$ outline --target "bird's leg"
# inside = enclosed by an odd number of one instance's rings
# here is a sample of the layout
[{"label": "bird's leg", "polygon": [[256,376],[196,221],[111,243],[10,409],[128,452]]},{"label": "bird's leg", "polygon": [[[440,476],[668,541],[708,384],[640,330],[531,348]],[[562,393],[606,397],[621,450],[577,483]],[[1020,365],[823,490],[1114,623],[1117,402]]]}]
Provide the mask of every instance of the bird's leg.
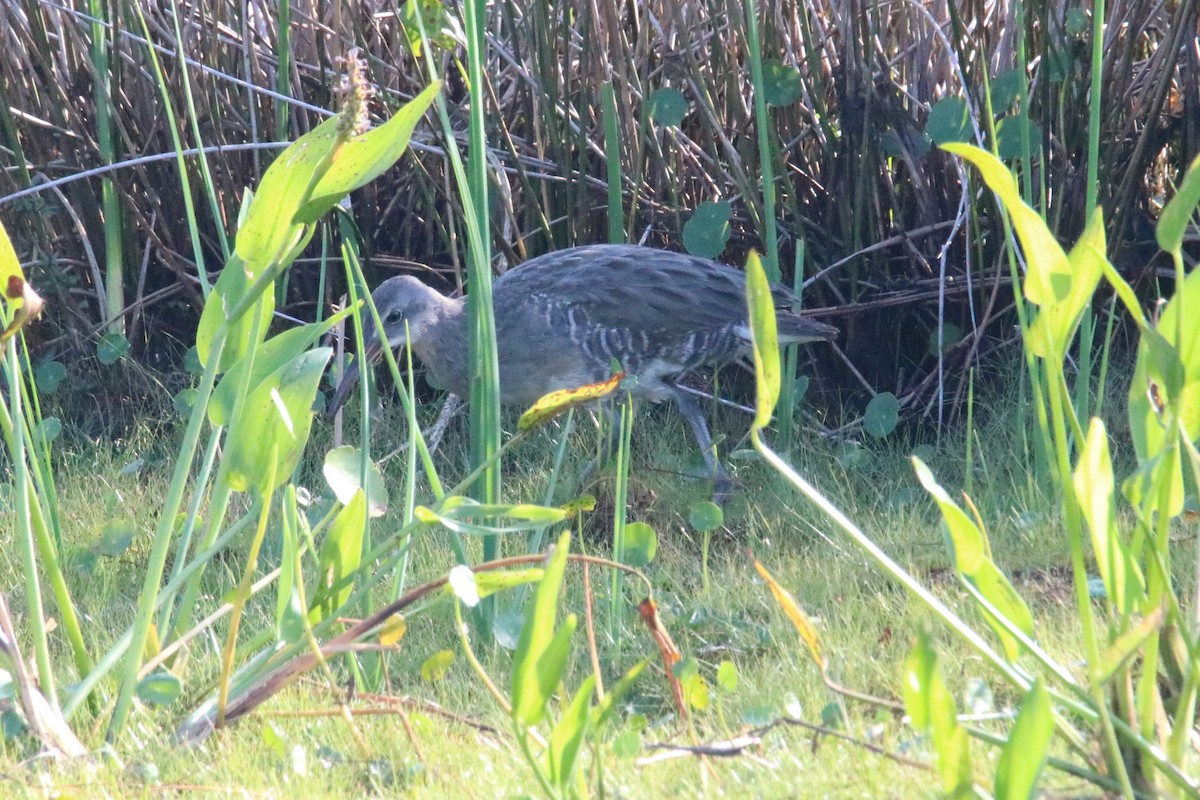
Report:
[{"label": "bird's leg", "polygon": [[672,392],[676,404],[691,428],[695,438],[714,479],[714,494],[713,501],[721,506],[732,491],[733,483],[724,470],[719,460],[702,410],[694,396],[676,386]]},{"label": "bird's leg", "polygon": [[[432,426],[422,434],[425,439],[428,453],[433,454],[438,448],[450,421],[465,404],[461,396],[454,394],[448,394],[440,412]],[[408,449],[405,442],[381,459],[379,463],[383,463]]]}]

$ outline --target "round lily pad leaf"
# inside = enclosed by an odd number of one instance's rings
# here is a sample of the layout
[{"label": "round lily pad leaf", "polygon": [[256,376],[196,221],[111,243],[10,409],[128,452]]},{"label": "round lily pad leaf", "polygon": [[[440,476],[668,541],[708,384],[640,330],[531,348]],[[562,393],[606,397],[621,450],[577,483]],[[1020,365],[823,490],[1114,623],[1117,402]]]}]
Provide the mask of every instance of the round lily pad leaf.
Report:
[{"label": "round lily pad leaf", "polygon": [[695,531],[702,533],[709,532],[718,528],[723,524],[723,512],[721,507],[711,501],[702,501],[694,504],[689,510],[689,523]]},{"label": "round lily pad leaf", "polygon": [[[328,451],[323,468],[323,474],[339,501],[347,505],[358,490],[362,488],[360,471],[362,452],[356,447],[344,446]],[[379,467],[373,462],[369,462],[366,480],[366,492],[370,502],[369,511],[372,518],[381,516],[386,512],[388,504],[388,493]]]},{"label": "round lily pad leaf", "polygon": [[763,61],[763,81],[764,99],[769,104],[777,106],[783,106],[795,103],[802,97],[803,91],[800,71],[794,67],[786,65],[777,60],[768,59]]},{"label": "round lily pad leaf", "polygon": [[709,706],[712,694],[703,676],[697,673],[690,676],[685,680],[681,681],[688,704],[692,708],[698,711],[705,711]]},{"label": "round lily pad leaf", "polygon": [[114,332],[110,332],[101,337],[97,345],[97,358],[103,365],[110,365],[114,363],[126,354],[130,348],[130,344],[127,338],[121,334]]},{"label": "round lily pad leaf", "polygon": [[690,254],[715,259],[723,251],[731,233],[729,222],[732,210],[730,202],[725,201],[701,203],[683,226],[683,240],[685,248]]},{"label": "round lily pad leaf", "polygon": [[888,128],[879,135],[879,147],[883,155],[889,158],[895,158],[907,155],[916,158],[923,156],[931,149],[931,139],[924,131],[907,128],[899,130],[895,128]]},{"label": "round lily pad leaf", "polygon": [[421,679],[428,683],[437,683],[444,679],[447,672],[456,657],[453,650],[441,650],[428,657],[422,664],[420,668]]},{"label": "round lily pad leaf", "polygon": [[997,152],[1000,158],[1008,160],[1019,158],[1024,154],[1024,143],[1026,136],[1032,154],[1040,152],[1042,136],[1042,132],[1039,126],[1030,120],[1026,115],[1021,114],[1007,117],[1001,120],[997,128]]},{"label": "round lily pad leaf", "polygon": [[966,102],[962,97],[948,96],[938,101],[931,107],[926,126],[926,132],[934,144],[939,145],[950,142],[971,142],[973,133]]},{"label": "round lily pad leaf", "polygon": [[736,666],[732,661],[725,660],[720,663],[717,672],[717,684],[723,693],[729,694],[735,691],[738,685],[739,679],[739,675]]},{"label": "round lily pad leaf", "polygon": [[501,647],[510,652],[515,651],[518,645],[521,630],[524,623],[524,614],[517,610],[510,610],[496,615],[493,624],[493,634],[497,642]]},{"label": "round lily pad leaf", "polygon": [[841,705],[835,702],[831,702],[822,708],[820,715],[821,722],[825,727],[833,729],[840,729],[845,728],[845,717]]},{"label": "round lily pad leaf", "polygon": [[688,103],[682,92],[673,88],[661,88],[651,93],[648,100],[647,107],[648,114],[651,120],[660,125],[673,127],[680,125],[688,110]]},{"label": "round lily pad leaf", "polygon": [[635,730],[628,730],[623,732],[614,738],[612,744],[612,752],[617,758],[624,759],[629,759],[639,754],[642,750],[642,738],[640,733]]},{"label": "round lily pad leaf", "polygon": [[186,351],[184,358],[184,369],[190,374],[199,374],[203,372],[204,368],[200,361],[197,348],[194,345]]},{"label": "round lily pad leaf", "polygon": [[990,91],[993,113],[998,115],[1007,111],[1013,106],[1017,99],[1021,85],[1025,78],[1022,70],[1014,68],[998,73],[990,83]]},{"label": "round lily pad leaf", "polygon": [[39,392],[43,394],[54,394],[67,374],[66,368],[60,361],[52,360],[40,363],[34,370],[34,376]]},{"label": "round lily pad leaf", "polygon": [[794,384],[793,395],[793,402],[798,407],[806,395],[810,385],[810,376],[801,374],[797,377]]},{"label": "round lily pad leaf", "polygon": [[936,448],[928,444],[920,444],[913,448],[911,455],[927,462],[931,461],[937,454]]},{"label": "round lily pad leaf", "polygon": [[622,550],[622,562],[629,566],[636,568],[644,567],[652,561],[656,554],[657,548],[657,537],[655,531],[648,524],[641,522],[633,522],[626,525],[624,535],[624,546]]},{"label": "round lily pad leaf", "polygon": [[1090,22],[1087,14],[1082,7],[1077,6],[1068,10],[1066,20],[1065,28],[1070,35],[1078,37],[1083,35],[1088,29]]},{"label": "round lily pad leaf", "polygon": [[136,691],[139,699],[151,705],[164,706],[172,703],[182,694],[182,685],[178,678],[168,672],[158,671],[146,676],[138,685]]},{"label": "round lily pad leaf", "polygon": [[742,720],[745,725],[756,728],[767,726],[776,720],[779,709],[772,705],[763,704],[749,706],[743,709],[742,714]]},{"label": "round lily pad leaf", "polygon": [[62,430],[62,423],[57,417],[45,417],[33,430],[33,436],[34,440],[38,445],[43,447],[51,443],[58,438]]},{"label": "round lily pad leaf", "polygon": [[695,675],[699,674],[699,664],[695,657],[689,654],[677,661],[671,669],[673,676],[679,680],[684,681]]},{"label": "round lily pad leaf", "polygon": [[102,528],[100,540],[92,549],[99,555],[107,557],[117,557],[124,553],[131,545],[137,530],[133,520],[123,517],[109,520]]},{"label": "round lily pad leaf", "polygon": [[903,511],[912,507],[925,501],[927,495],[917,487],[913,486],[899,486],[887,496],[886,501],[889,508],[896,511]]},{"label": "round lily pad leaf", "polygon": [[197,391],[194,387],[179,391],[174,397],[172,401],[172,405],[176,412],[185,417],[189,416],[197,396]]},{"label": "round lily pad leaf", "polygon": [[[962,340],[962,330],[957,324],[950,322],[944,323],[942,346],[943,352],[947,351]],[[938,331],[936,327],[929,332],[928,354],[932,356],[936,356],[938,352]]]},{"label": "round lily pad leaf", "polygon": [[886,437],[896,428],[898,421],[899,404],[895,395],[890,392],[878,394],[869,402],[865,412],[863,421],[864,429],[871,435],[878,438]]}]

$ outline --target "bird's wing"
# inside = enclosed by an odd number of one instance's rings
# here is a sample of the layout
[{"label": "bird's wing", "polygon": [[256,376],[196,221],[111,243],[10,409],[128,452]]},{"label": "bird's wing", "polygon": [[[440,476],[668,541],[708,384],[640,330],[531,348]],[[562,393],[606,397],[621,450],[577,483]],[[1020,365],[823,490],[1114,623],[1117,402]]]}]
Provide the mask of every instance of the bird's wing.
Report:
[{"label": "bird's wing", "polygon": [[[685,335],[698,330],[716,329],[747,319],[744,273],[705,259],[684,254],[632,246],[599,245],[574,248],[537,257],[503,275],[496,283],[497,297],[530,298],[550,316],[559,317],[572,313],[598,327],[653,333],[663,336]],[[787,290],[775,286],[776,304],[787,309],[794,299]]]}]

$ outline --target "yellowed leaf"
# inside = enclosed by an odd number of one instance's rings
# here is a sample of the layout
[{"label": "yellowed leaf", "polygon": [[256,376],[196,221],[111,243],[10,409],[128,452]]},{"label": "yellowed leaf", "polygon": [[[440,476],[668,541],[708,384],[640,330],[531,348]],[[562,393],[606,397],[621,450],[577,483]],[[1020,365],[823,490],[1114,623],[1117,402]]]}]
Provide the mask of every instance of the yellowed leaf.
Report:
[{"label": "yellowed leaf", "polygon": [[549,393],[540,398],[536,403],[523,413],[518,422],[518,430],[523,431],[533,428],[575,407],[600,400],[615,391],[625,376],[625,372],[618,372],[606,381],[586,385],[572,389],[561,390]]},{"label": "yellowed leaf", "polygon": [[379,640],[382,647],[391,647],[396,646],[406,633],[407,629],[407,623],[402,614],[396,613],[386,619],[380,629],[379,636]]},{"label": "yellowed leaf", "polygon": [[800,637],[809,650],[811,656],[823,673],[826,668],[826,664],[817,632],[810,619],[791,593],[779,584],[761,563],[755,560],[755,568],[767,583],[777,603],[795,627]]}]

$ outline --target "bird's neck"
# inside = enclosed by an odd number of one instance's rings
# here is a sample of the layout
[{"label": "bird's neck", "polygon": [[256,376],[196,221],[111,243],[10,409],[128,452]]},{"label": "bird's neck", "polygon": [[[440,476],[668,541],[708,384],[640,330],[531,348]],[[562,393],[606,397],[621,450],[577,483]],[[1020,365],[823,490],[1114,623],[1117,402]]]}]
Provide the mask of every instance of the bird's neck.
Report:
[{"label": "bird's neck", "polygon": [[427,368],[427,381],[433,386],[466,397],[469,388],[468,367],[469,358],[464,297],[455,300],[447,298],[445,303],[440,305],[436,316],[419,342],[413,344],[414,353]]}]

